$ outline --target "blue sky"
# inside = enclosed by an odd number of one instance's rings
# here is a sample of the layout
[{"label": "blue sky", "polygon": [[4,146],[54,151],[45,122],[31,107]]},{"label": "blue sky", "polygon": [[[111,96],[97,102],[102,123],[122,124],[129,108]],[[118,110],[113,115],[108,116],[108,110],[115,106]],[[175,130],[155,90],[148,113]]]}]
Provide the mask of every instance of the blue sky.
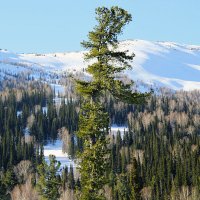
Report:
[{"label": "blue sky", "polygon": [[128,39],[142,39],[154,41],[172,41],[180,43],[200,45],[200,0],[55,0],[35,0],[31,1],[23,0],[0,0],[0,48],[6,49],[17,52],[31,53],[32,52],[53,52],[76,51],[81,50],[80,43],[82,40],[87,38],[88,31],[95,25],[95,16],[94,12],[96,7],[101,6],[108,6],[117,5],[129,11],[133,15],[133,20],[126,28],[123,35],[119,37],[121,40]]}]

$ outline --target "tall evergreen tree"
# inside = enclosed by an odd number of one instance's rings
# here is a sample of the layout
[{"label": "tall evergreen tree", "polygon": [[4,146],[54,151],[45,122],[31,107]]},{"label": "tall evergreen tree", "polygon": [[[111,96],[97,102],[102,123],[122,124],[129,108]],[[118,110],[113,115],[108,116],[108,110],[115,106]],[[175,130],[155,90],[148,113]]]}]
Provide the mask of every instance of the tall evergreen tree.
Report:
[{"label": "tall evergreen tree", "polygon": [[60,194],[59,195],[60,182],[59,178],[57,174],[60,167],[60,162],[57,161],[53,155],[50,155],[49,158],[50,162],[49,166],[44,160],[37,168],[39,178],[37,182],[37,188],[42,200],[47,200],[49,199],[56,200],[59,198]]},{"label": "tall evergreen tree", "polygon": [[81,45],[90,51],[85,54],[85,59],[94,61],[87,69],[87,72],[92,75],[92,80],[90,81],[77,80],[77,90],[83,97],[82,107],[80,113],[78,136],[83,140],[83,151],[80,155],[80,159],[81,185],[82,191],[80,199],[91,200],[104,199],[104,196],[101,191],[106,182],[106,175],[108,154],[106,134],[108,133],[109,123],[109,118],[108,114],[105,110],[103,99],[107,93],[109,93],[119,100],[129,103],[141,103],[149,93],[141,94],[136,92],[132,92],[131,86],[134,83],[126,84],[121,80],[116,78],[116,75],[126,69],[131,68],[128,62],[133,59],[134,55],[128,55],[126,51],[118,51],[118,35],[122,33],[124,26],[132,20],[131,15],[126,11],[118,7],[112,7],[109,9],[104,7],[96,8],[96,19],[98,23],[93,30],[94,31],[89,32],[88,41],[84,41]]}]

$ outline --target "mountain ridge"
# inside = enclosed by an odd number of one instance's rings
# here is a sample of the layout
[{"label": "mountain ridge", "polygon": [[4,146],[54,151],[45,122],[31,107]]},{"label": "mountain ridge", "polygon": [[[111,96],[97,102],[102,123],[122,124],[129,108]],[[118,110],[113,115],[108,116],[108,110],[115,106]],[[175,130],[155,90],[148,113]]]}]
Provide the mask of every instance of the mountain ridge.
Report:
[{"label": "mountain ridge", "polygon": [[[126,40],[119,43],[119,50],[129,50],[130,53],[134,53],[135,57],[131,63],[132,69],[130,70],[126,70],[125,75],[134,80],[140,80],[147,84],[170,88],[176,90],[191,90],[200,89],[200,46],[180,44],[172,42],[152,42],[144,40]],[[43,74],[54,74],[59,76],[65,73],[85,72],[88,63],[84,62],[84,53],[87,51],[76,52],[37,54],[17,54],[4,50],[0,50],[0,73],[2,77],[4,72],[8,72],[11,74],[25,73],[26,72],[32,74],[36,79]]]}]

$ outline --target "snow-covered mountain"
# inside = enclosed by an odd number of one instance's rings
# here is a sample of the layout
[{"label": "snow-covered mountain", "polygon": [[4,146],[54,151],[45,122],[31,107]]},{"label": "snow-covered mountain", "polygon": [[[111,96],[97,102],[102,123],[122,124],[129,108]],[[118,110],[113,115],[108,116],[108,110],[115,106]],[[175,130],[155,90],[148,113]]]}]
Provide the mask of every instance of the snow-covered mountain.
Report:
[{"label": "snow-covered mountain", "polygon": [[[188,45],[182,45],[170,42],[152,42],[141,40],[130,40],[126,41],[122,41],[119,48],[122,50],[129,50],[129,52],[135,54],[135,58],[131,64],[134,67],[130,70],[127,70],[125,73],[128,77],[134,80],[140,80],[148,84],[168,87],[176,90],[180,89],[187,90],[200,89],[200,46]],[[6,75],[11,76],[16,74],[25,73],[23,74],[29,73],[36,78],[43,76],[47,78],[53,75],[59,76],[65,73],[72,72],[83,72],[87,65],[83,58],[84,52],[55,53],[47,54],[16,54],[4,50],[0,50],[0,75],[2,79]]]}]

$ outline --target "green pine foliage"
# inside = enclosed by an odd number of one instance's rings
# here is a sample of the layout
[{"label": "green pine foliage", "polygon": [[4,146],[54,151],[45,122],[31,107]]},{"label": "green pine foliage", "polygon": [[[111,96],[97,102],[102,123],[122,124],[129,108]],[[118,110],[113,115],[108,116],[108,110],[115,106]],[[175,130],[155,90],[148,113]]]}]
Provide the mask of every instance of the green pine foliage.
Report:
[{"label": "green pine foliage", "polygon": [[36,186],[38,191],[41,196],[41,199],[44,200],[50,200],[48,199],[56,200],[58,199],[60,195],[59,190],[61,184],[60,181],[58,174],[58,171],[60,167],[60,162],[56,161],[55,156],[51,155],[49,157],[50,164],[48,165],[44,160],[37,168],[38,178]]},{"label": "green pine foliage", "polygon": [[79,129],[77,133],[78,137],[83,140],[83,150],[80,154],[81,192],[80,199],[87,200],[105,199],[102,189],[107,182],[106,173],[108,169],[108,149],[107,147],[109,142],[106,138],[109,126],[109,116],[101,99],[108,93],[112,95],[115,99],[129,103],[142,103],[148,94],[141,94],[136,92],[132,92],[131,86],[134,83],[126,84],[120,79],[116,79],[116,75],[126,69],[130,68],[128,61],[132,60],[134,56],[122,51],[118,51],[118,35],[122,33],[124,26],[132,20],[131,15],[126,11],[118,7],[112,7],[109,9],[104,7],[96,8],[96,19],[98,24],[95,27],[88,35],[88,41],[84,41],[81,45],[90,51],[85,54],[85,60],[95,60],[92,64],[87,67],[87,72],[93,76],[91,81],[76,80],[77,84],[76,88],[79,94],[84,97],[81,107],[79,123]]}]

